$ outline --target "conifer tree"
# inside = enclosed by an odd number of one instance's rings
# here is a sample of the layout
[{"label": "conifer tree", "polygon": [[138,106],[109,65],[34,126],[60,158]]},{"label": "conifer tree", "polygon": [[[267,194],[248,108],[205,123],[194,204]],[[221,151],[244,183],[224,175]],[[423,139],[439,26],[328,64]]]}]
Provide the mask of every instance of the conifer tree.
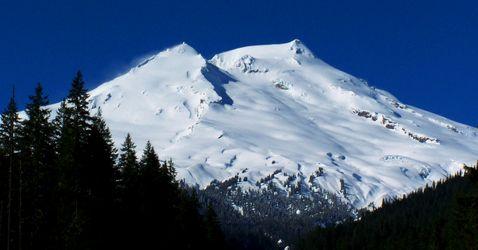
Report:
[{"label": "conifer tree", "polygon": [[139,164],[137,160],[136,151],[136,146],[132,140],[131,135],[128,133],[124,142],[121,147],[120,152],[118,163],[118,167],[120,174],[118,189],[120,203],[120,207],[123,209],[122,213],[127,214],[132,214],[137,212],[136,207],[138,204],[138,195],[140,181],[139,178],[140,173]]},{"label": "conifer tree", "polygon": [[142,158],[140,162],[141,170],[142,182],[152,185],[161,194],[158,199],[164,199],[164,201],[169,201],[173,203],[178,196],[177,192],[178,190],[178,184],[175,179],[175,172],[172,160],[166,161],[168,162],[161,163],[153,147],[149,140],[145,147]]},{"label": "conifer tree", "polygon": [[72,110],[71,114],[72,116],[72,126],[76,129],[75,133],[78,138],[76,138],[80,143],[84,143],[86,141],[87,133],[90,124],[91,118],[88,107],[88,102],[87,100],[89,96],[85,87],[82,72],[78,71],[72,82],[71,88],[68,95],[67,99],[67,104]]},{"label": "conifer tree", "polygon": [[72,188],[68,188],[67,185],[73,186],[73,180],[69,179],[73,177],[74,151],[73,149],[74,141],[71,115],[72,111],[69,107],[68,109],[66,100],[63,100],[60,105],[55,118],[53,122],[55,130],[54,132],[55,148],[57,156],[56,162],[59,172],[59,181],[58,185],[61,190],[74,189]]},{"label": "conifer tree", "polygon": [[118,167],[121,172],[121,184],[123,189],[126,186],[132,185],[132,180],[139,175],[139,166],[137,161],[136,150],[136,146],[133,142],[130,134],[128,133],[123,144],[120,150],[120,154],[118,162]]},{"label": "conifer tree", "polygon": [[143,155],[141,159],[140,164],[141,167],[143,172],[147,172],[149,171],[156,172],[161,166],[159,159],[150,141],[147,141],[144,151],[143,150]]},{"label": "conifer tree", "polygon": [[169,159],[169,160],[165,162],[162,164],[160,169],[162,174],[165,176],[167,182],[173,184],[173,185],[177,185],[175,177],[176,177],[176,173],[172,159]]},{"label": "conifer tree", "polygon": [[88,143],[86,149],[88,153],[89,161],[86,168],[85,178],[90,182],[89,187],[88,187],[94,195],[101,196],[104,198],[112,199],[113,191],[118,175],[118,171],[115,164],[117,156],[117,151],[115,148],[111,133],[102,116],[101,108],[99,109],[96,115],[92,119],[91,131],[89,133]]},{"label": "conifer tree", "polygon": [[[141,169],[140,178],[140,197],[141,201],[140,212],[143,219],[144,230],[146,230],[143,234],[145,243],[148,243],[158,237],[154,235],[161,235],[163,247],[171,244],[174,238],[174,229],[178,226],[174,224],[176,216],[175,206],[178,204],[177,197],[177,184],[170,182],[170,177],[166,172],[165,166],[160,163],[158,156],[150,142],[148,141],[144,150],[142,158],[140,162]],[[156,226],[160,222],[164,228],[168,228],[171,230],[162,230]]]},{"label": "conifer tree", "polygon": [[59,206],[60,212],[60,223],[64,234],[61,238],[63,239],[62,246],[64,248],[84,246],[80,244],[88,244],[81,237],[88,220],[84,201],[88,199],[88,184],[89,180],[86,178],[88,157],[87,148],[87,142],[91,128],[91,118],[88,107],[88,95],[86,90],[81,72],[78,72],[74,78],[67,98],[62,103],[58,112],[55,122],[57,133],[57,148],[58,152],[57,163],[60,173],[59,182],[60,202]]},{"label": "conifer tree", "polygon": [[110,234],[109,227],[112,222],[112,212],[114,205],[114,195],[116,188],[116,182],[118,175],[115,163],[117,157],[110,131],[106,125],[106,123],[102,117],[101,108],[92,119],[91,130],[89,133],[86,149],[88,159],[82,173],[81,178],[85,180],[85,199],[87,216],[89,222],[85,227],[87,238],[93,246],[99,246],[102,248],[108,248],[107,242],[112,239]]},{"label": "conifer tree", "polygon": [[6,109],[1,115],[0,136],[0,148],[4,153],[4,154],[8,156],[12,156],[18,148],[18,140],[20,129],[20,119],[18,115],[18,111],[14,95],[10,99],[10,100]]},{"label": "conifer tree", "polygon": [[6,214],[5,245],[5,249],[11,249],[15,246],[15,242],[18,246],[18,238],[13,235],[13,232],[21,233],[22,232],[17,230],[21,229],[21,214],[17,212],[21,211],[18,200],[21,195],[17,180],[21,180],[21,170],[16,158],[16,152],[18,151],[19,135],[21,127],[20,120],[14,94],[14,91],[12,96],[5,111],[1,114],[0,137],[0,149],[5,157],[6,157],[4,166],[7,166],[6,177],[1,179],[6,179],[7,186],[5,187],[6,192],[2,203],[6,205],[5,210]]},{"label": "conifer tree", "polygon": [[73,80],[68,97],[62,101],[54,120],[50,123],[50,112],[45,106],[49,103],[39,83],[26,107],[24,120],[20,122],[14,96],[1,117],[0,132],[0,249],[149,249],[153,244],[159,248],[166,248],[174,244],[180,249],[194,249],[213,244],[207,238],[205,222],[199,211],[199,201],[180,188],[175,178],[176,174],[172,160],[161,162],[152,145],[148,142],[140,162],[136,156],[136,148],[129,134],[122,146],[118,163],[116,164],[117,153],[109,130],[99,108],[94,118],[90,116],[88,105],[88,95],[79,71]]},{"label": "conifer tree", "polygon": [[136,243],[139,238],[140,230],[128,230],[131,228],[140,228],[140,223],[138,222],[140,195],[139,165],[136,154],[136,147],[129,133],[128,133],[124,142],[121,148],[118,162],[118,166],[120,173],[118,206],[119,210],[119,226],[117,227],[118,242],[119,247],[127,249],[131,249],[138,247]]},{"label": "conifer tree", "polygon": [[50,115],[50,110],[43,108],[50,103],[44,93],[41,84],[38,84],[35,90],[35,94],[30,97],[30,101],[26,106],[26,119],[22,122],[23,126],[20,132],[20,148],[24,180],[22,200],[26,201],[23,209],[24,216],[24,230],[29,233],[22,237],[26,244],[22,244],[26,248],[30,248],[34,245],[40,247],[48,241],[51,237],[52,232],[47,232],[52,225],[54,218],[53,194],[56,183],[55,174],[53,167],[54,160],[53,127],[49,121]]}]

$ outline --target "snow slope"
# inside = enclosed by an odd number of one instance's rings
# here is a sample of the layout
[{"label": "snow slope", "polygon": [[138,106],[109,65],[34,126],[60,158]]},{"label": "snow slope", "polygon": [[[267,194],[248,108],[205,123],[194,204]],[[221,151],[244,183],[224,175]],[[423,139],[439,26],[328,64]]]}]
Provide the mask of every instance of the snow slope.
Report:
[{"label": "snow slope", "polygon": [[179,45],[155,55],[123,75],[90,91],[92,110],[101,107],[118,146],[129,131],[141,150],[147,140],[151,140],[162,159],[172,158],[176,164],[179,179],[205,187],[213,180],[225,180],[235,176],[248,177],[239,184],[245,188],[258,188],[257,181],[276,172],[272,180],[280,187],[290,175],[295,174],[305,180],[310,191],[324,189],[342,196],[358,208],[373,203],[378,206],[385,197],[401,195],[458,171],[463,163],[471,163],[478,159],[478,130],[414,107],[403,104],[387,92],[368,86],[366,82],[334,68],[314,56],[312,52],[298,40],[283,44],[244,47],[219,54],[208,61],[186,44]]}]

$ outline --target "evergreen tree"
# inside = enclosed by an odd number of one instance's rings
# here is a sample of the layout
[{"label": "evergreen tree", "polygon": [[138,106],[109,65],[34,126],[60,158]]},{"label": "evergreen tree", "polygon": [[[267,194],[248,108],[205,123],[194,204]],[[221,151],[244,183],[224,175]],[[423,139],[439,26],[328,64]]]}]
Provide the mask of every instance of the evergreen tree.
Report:
[{"label": "evergreen tree", "polygon": [[152,172],[157,172],[161,166],[158,156],[155,151],[150,141],[147,141],[140,163],[141,168],[143,172],[143,173]]},{"label": "evergreen tree", "polygon": [[0,249],[148,249],[153,245],[163,249],[173,245],[180,249],[195,249],[209,245],[216,249],[212,235],[216,235],[214,215],[205,220],[198,211],[201,207],[196,197],[181,189],[175,179],[176,174],[172,160],[161,162],[150,142],[146,146],[141,161],[137,160],[134,144],[129,133],[122,147],[117,165],[117,155],[110,132],[99,110],[94,117],[89,116],[88,95],[80,72],[73,79],[68,97],[62,102],[54,120],[50,123],[50,112],[46,107],[48,101],[39,83],[25,108],[26,120],[20,121],[13,96],[1,117],[0,134]]},{"label": "evergreen tree", "polygon": [[[140,178],[140,197],[141,201],[140,210],[142,224],[145,231],[143,234],[145,238],[143,242],[148,244],[152,244],[152,240],[158,237],[157,235],[163,235],[160,247],[166,247],[174,242],[174,229],[177,225],[174,224],[176,216],[175,206],[178,202],[177,186],[175,182],[171,182],[171,173],[167,172],[167,167],[161,164],[152,144],[148,141],[144,150],[142,158],[140,162],[141,169]],[[162,224],[164,228],[158,228],[157,224]]]},{"label": "evergreen tree", "polygon": [[138,247],[137,242],[140,234],[140,230],[129,230],[132,228],[140,228],[140,224],[138,220],[139,210],[140,194],[139,190],[140,186],[139,173],[140,175],[139,165],[136,154],[136,147],[132,140],[131,135],[128,133],[124,142],[121,148],[118,163],[118,167],[120,171],[119,192],[118,206],[119,220],[116,221],[120,224],[116,227],[117,231],[116,234],[119,235],[118,247],[126,249],[131,249]]},{"label": "evergreen tree", "polygon": [[20,119],[18,115],[18,111],[14,95],[10,99],[10,100],[6,109],[1,115],[0,136],[0,148],[5,155],[9,156],[13,156],[18,149],[19,139],[18,141],[20,130]]},{"label": "evergreen tree", "polygon": [[133,213],[134,207],[138,205],[139,177],[140,172],[139,165],[136,154],[136,146],[133,142],[130,134],[128,133],[124,142],[120,150],[120,154],[118,162],[118,168],[120,175],[118,186],[118,195],[120,196],[119,201],[124,213]]},{"label": "evergreen tree", "polygon": [[92,123],[86,148],[88,155],[89,161],[85,169],[85,177],[82,177],[88,181],[87,190],[88,188],[88,193],[94,194],[92,195],[105,198],[112,200],[115,183],[118,178],[119,174],[115,164],[117,156],[117,150],[115,149],[111,133],[102,116],[101,109],[99,109],[95,117],[92,118]]},{"label": "evergreen tree", "polygon": [[133,142],[130,134],[128,133],[120,151],[120,154],[118,162],[118,167],[121,172],[121,185],[124,190],[127,186],[131,186],[133,181],[139,174],[139,165],[137,160],[136,151],[136,146]]},{"label": "evergreen tree", "polygon": [[55,186],[56,184],[56,174],[53,167],[54,159],[53,126],[49,121],[51,111],[43,107],[50,103],[44,93],[41,84],[38,84],[35,90],[35,94],[30,97],[30,103],[27,104],[25,112],[27,117],[23,122],[23,126],[20,132],[20,149],[22,162],[23,176],[23,193],[22,198],[24,206],[22,212],[23,212],[24,230],[29,233],[22,237],[25,242],[24,248],[30,249],[34,246],[39,247],[45,247],[51,239],[52,232],[47,230],[53,227],[54,219],[54,206],[52,206]]},{"label": "evergreen tree", "polygon": [[477,249],[478,243],[478,181],[478,166],[473,167],[465,167],[465,175],[460,173],[409,194],[401,199],[384,201],[381,207],[373,211],[365,211],[361,213],[360,220],[350,220],[327,228],[319,227],[297,244],[298,249]]},{"label": "evergreen tree", "polygon": [[88,187],[89,181],[86,177],[88,160],[87,143],[90,134],[92,118],[89,113],[88,104],[88,96],[81,73],[79,71],[73,80],[67,99],[63,101],[57,115],[55,122],[57,133],[57,149],[58,151],[57,164],[60,173],[58,186],[60,194],[59,209],[60,209],[59,220],[63,232],[61,244],[63,248],[81,248],[89,242],[80,239],[88,222],[86,202],[88,199]]},{"label": "evergreen tree", "polygon": [[107,243],[112,240],[109,227],[113,220],[112,213],[114,205],[114,196],[116,189],[116,181],[118,177],[115,161],[117,157],[110,131],[102,117],[100,108],[95,117],[93,117],[86,148],[87,158],[87,163],[83,170],[81,178],[85,180],[85,184],[84,189],[86,197],[86,211],[88,219],[88,224],[84,226],[87,233],[85,237],[90,241],[93,246],[100,246],[102,249],[108,247]]},{"label": "evergreen tree", "polygon": [[74,148],[73,150],[74,142],[73,131],[71,115],[72,111],[70,107],[68,109],[66,100],[63,100],[60,105],[60,107],[57,111],[57,114],[53,122],[55,129],[54,133],[55,147],[56,152],[57,156],[56,161],[56,165],[59,169],[59,181],[58,186],[61,191],[73,190],[75,185],[76,180],[73,180],[74,174],[74,167],[73,167],[75,159],[74,156]]},{"label": "evergreen tree", "polygon": [[89,112],[88,104],[87,100],[89,96],[85,87],[83,78],[82,74],[79,70],[72,81],[71,88],[68,95],[67,100],[67,104],[72,110],[71,114],[72,124],[75,130],[74,131],[77,137],[76,139],[81,143],[85,143],[86,140],[91,119],[92,119]]},{"label": "evergreen tree", "polygon": [[20,120],[14,94],[13,94],[6,109],[1,115],[0,136],[0,149],[4,158],[4,162],[2,165],[2,179],[7,185],[2,187],[2,197],[1,201],[2,209],[5,205],[5,214],[2,213],[2,219],[5,218],[5,223],[2,222],[2,226],[5,224],[5,228],[2,233],[5,244],[2,244],[2,248],[11,249],[18,247],[21,233],[21,202],[19,202],[21,198],[21,190],[19,185],[21,178],[21,168],[16,156],[18,150],[19,140],[19,135],[21,127]]}]

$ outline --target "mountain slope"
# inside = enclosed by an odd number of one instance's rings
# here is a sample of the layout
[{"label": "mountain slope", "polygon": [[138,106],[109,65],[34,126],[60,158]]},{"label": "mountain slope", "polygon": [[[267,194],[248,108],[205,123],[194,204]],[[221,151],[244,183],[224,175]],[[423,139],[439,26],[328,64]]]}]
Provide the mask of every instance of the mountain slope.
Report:
[{"label": "mountain slope", "polygon": [[415,191],[402,199],[388,202],[380,208],[373,211],[368,211],[362,214],[359,220],[349,220],[343,223],[326,228],[317,228],[305,237],[296,245],[297,249],[422,249],[476,249],[478,245],[478,194],[478,170],[475,166],[467,169],[465,174],[453,176],[432,186]]},{"label": "mountain slope", "polygon": [[400,102],[389,93],[371,87],[364,81],[331,67],[319,59],[298,40],[283,44],[244,47],[216,55],[209,62],[185,43],[155,55],[123,75],[90,91],[91,109],[101,108],[117,143],[121,143],[128,131],[142,148],[146,140],[151,140],[163,159],[172,158],[176,164],[179,179],[205,187],[214,179],[222,181],[238,175],[241,179],[240,186],[244,188],[264,188],[272,183],[286,191],[291,188],[290,182],[304,186],[304,192],[324,189],[339,195],[357,207],[363,207],[372,203],[377,207],[385,197],[404,194],[460,170],[461,164],[474,162],[478,153],[477,130]]}]

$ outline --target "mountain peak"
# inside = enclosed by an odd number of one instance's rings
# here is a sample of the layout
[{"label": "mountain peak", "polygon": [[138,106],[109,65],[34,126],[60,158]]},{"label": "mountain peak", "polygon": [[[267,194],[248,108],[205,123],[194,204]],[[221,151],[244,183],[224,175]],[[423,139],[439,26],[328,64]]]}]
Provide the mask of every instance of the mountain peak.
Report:
[{"label": "mountain peak", "polygon": [[295,63],[300,65],[302,59],[315,59],[315,57],[311,51],[298,39],[295,39],[287,43],[262,45],[257,45],[244,47],[228,51],[215,55],[211,60],[212,63],[219,67],[227,69],[240,67],[244,72],[244,69],[253,64],[260,64],[260,61],[276,62],[279,61],[294,61]]},{"label": "mountain peak", "polygon": [[199,55],[199,54],[195,49],[185,42],[183,42],[179,44],[167,49],[166,51],[180,54],[193,55]]},{"label": "mountain peak", "polygon": [[298,55],[304,55],[308,57],[314,57],[313,53],[298,39],[295,39],[287,43],[276,44],[256,45],[243,47],[221,53],[216,56],[225,55],[242,55],[240,56],[248,55],[259,58],[287,58],[294,57]]},{"label": "mountain peak", "polygon": [[140,62],[133,70],[140,68],[150,63],[159,59],[160,58],[171,57],[177,55],[193,56],[197,56],[200,55],[195,49],[186,43],[184,42],[183,42],[179,44],[168,48],[158,53],[148,57]]},{"label": "mountain peak", "polygon": [[289,45],[289,50],[294,52],[297,55],[305,55],[309,57],[314,57],[313,53],[298,39],[295,39],[290,42],[286,44]]},{"label": "mountain peak", "polygon": [[310,191],[325,190],[338,195],[358,208],[373,203],[378,206],[384,198],[400,195],[459,171],[462,163],[473,163],[478,153],[478,130],[451,121],[439,116],[404,104],[385,92],[368,86],[358,79],[323,63],[297,38],[287,43],[244,47],[218,54],[209,63],[186,42],[164,50],[130,72],[98,87],[90,93],[91,107],[101,107],[118,147],[127,132],[131,132],[140,150],[148,139],[152,142],[162,159],[173,159],[177,167],[178,179],[205,187],[212,181],[240,180],[241,189],[261,189],[273,184],[287,192],[297,185]]}]

